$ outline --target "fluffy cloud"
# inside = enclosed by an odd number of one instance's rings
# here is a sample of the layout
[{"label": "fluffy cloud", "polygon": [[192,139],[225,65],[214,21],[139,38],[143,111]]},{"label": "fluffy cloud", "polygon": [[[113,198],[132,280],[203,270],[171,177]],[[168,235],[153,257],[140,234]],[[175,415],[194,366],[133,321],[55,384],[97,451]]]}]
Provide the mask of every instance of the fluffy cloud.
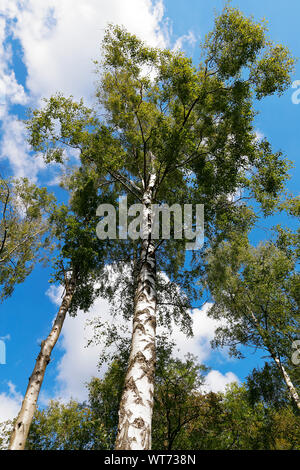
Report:
[{"label": "fluffy cloud", "polygon": [[263,141],[261,140],[265,137],[263,133],[258,129],[255,132],[256,139],[258,142]]},{"label": "fluffy cloud", "polygon": [[[96,318],[100,318],[102,322],[108,321],[112,322],[109,305],[106,300],[99,298],[93,304],[88,313],[81,312],[75,317],[67,316],[63,328],[59,346],[64,352],[57,366],[55,397],[66,401],[72,398],[79,400],[83,400],[87,398],[87,391],[85,385],[92,377],[102,375],[106,369],[105,365],[99,373],[97,365],[103,349],[103,345],[91,345],[87,347],[88,340],[92,338],[93,332],[93,328],[89,323]],[[47,293],[51,301],[58,306],[61,301],[62,289],[51,286]],[[43,392],[41,400],[44,403],[48,402],[49,396]],[[125,322],[119,317],[112,320],[118,325]]]},{"label": "fluffy cloud", "polygon": [[183,35],[177,39],[173,47],[173,51],[177,51],[182,49],[184,43],[188,43],[190,46],[194,46],[197,41],[197,39],[195,35],[192,31],[189,31],[188,34],[184,35]]},{"label": "fluffy cloud", "polygon": [[[4,17],[0,17],[0,106],[4,106],[8,104],[8,103],[25,105],[27,102],[27,97],[24,90],[23,86],[17,83],[14,71],[10,68],[12,61],[12,52],[10,44],[6,44],[6,37],[7,33],[6,22]],[[1,14],[1,8],[0,11]]]},{"label": "fluffy cloud", "polygon": [[[192,313],[193,329],[194,336],[190,338],[187,338],[177,325],[173,325],[172,338],[175,342],[177,346],[176,356],[182,359],[187,353],[191,353],[198,357],[199,361],[202,362],[206,360],[211,353],[211,348],[210,341],[213,339],[215,330],[220,323],[213,319],[208,317],[208,312],[212,305],[213,304],[207,303],[200,309],[194,309]],[[158,327],[158,332],[162,334],[162,329]]]},{"label": "fluffy cloud", "polygon": [[[77,318],[68,317],[64,326],[64,331],[61,346],[64,348],[65,352],[58,366],[58,377],[57,375],[58,386],[57,395],[63,398],[73,397],[79,400],[85,399],[87,394],[85,383],[89,381],[91,377],[100,375],[97,366],[103,348],[102,345],[91,345],[87,348],[87,342],[92,336],[92,327],[87,325],[87,321],[93,319],[96,315],[101,317],[102,320],[108,319],[109,313],[109,306],[105,300],[99,299],[94,303],[93,307],[88,314],[80,312]],[[105,369],[102,369],[102,375]]]},{"label": "fluffy cloud", "polygon": [[153,2],[149,0],[112,0],[108,2],[104,0],[45,0],[8,1],[19,5],[19,8],[9,9],[5,0],[2,9],[16,21],[10,26],[15,38],[19,40],[23,50],[23,58],[27,71],[27,85],[32,97],[38,99],[42,96],[49,96],[57,91],[61,91],[66,94],[72,94],[77,98],[82,96],[90,100],[93,93],[93,59],[99,57],[100,44],[105,29],[108,23],[122,24],[130,31],[137,34],[150,44],[164,46],[166,42],[162,21],[163,13],[162,1]]},{"label": "fluffy cloud", "polygon": [[45,168],[45,164],[41,156],[31,156],[29,145],[26,140],[26,130],[24,124],[16,116],[12,115],[6,114],[6,118],[2,126],[2,138],[0,150],[0,160],[8,161],[15,177],[24,177],[28,176],[32,181],[36,181],[39,171]]},{"label": "fluffy cloud", "polygon": [[[15,176],[26,176],[35,179],[41,170],[45,169],[40,159],[33,159],[26,144],[24,129],[16,117],[9,114],[11,105],[15,104],[37,106],[42,97],[48,97],[58,91],[68,95],[72,95],[77,99],[83,97],[88,104],[93,102],[94,89],[93,60],[100,57],[100,43],[108,23],[122,24],[130,31],[138,35],[151,45],[166,46],[168,39],[167,30],[163,22],[163,5],[162,0],[153,1],[149,0],[110,0],[55,0],[1,0],[0,11],[0,118],[3,122],[2,128],[3,136],[0,151],[0,158],[9,162],[11,169]],[[11,37],[18,41],[22,51],[22,59],[26,69],[26,95],[23,84],[17,82],[13,68],[12,56],[14,51],[11,45]]]},{"label": "fluffy cloud", "polygon": [[239,383],[239,380],[237,376],[232,372],[228,372],[223,375],[220,371],[216,370],[211,370],[206,377],[206,383],[204,387],[204,390],[208,391],[217,392],[221,392],[225,391],[227,385],[231,383],[235,382]]},{"label": "fluffy cloud", "polygon": [[22,400],[22,395],[16,391],[14,384],[8,381],[8,393],[0,393],[0,422],[5,422],[3,421],[14,419],[17,415],[20,409],[21,404]]},{"label": "fluffy cloud", "polygon": [[8,100],[12,104],[19,104],[24,105],[27,103],[28,99],[24,91],[23,86],[17,83],[15,75],[13,71],[9,71],[5,74],[2,68],[0,75],[0,103],[2,106],[5,105]]}]

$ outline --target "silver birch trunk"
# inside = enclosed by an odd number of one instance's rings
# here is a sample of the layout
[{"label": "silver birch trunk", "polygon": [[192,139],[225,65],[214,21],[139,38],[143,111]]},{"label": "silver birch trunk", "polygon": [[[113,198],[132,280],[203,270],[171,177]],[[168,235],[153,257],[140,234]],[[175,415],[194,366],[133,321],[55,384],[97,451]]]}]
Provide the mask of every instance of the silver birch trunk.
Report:
[{"label": "silver birch trunk", "polygon": [[128,367],[119,409],[119,424],[115,450],[151,450],[151,431],[153,407],[154,386],[156,355],[155,343],[156,325],[156,305],[157,301],[156,284],[156,270],[155,247],[151,237],[152,215],[151,208],[153,193],[156,178],[153,173],[143,196],[143,223],[144,235],[142,246],[139,271],[135,296],[132,339]]},{"label": "silver birch trunk", "polygon": [[71,303],[71,301],[75,291],[75,284],[73,280],[69,281],[60,307],[51,330],[46,340],[42,341],[39,355],[36,360],[35,366],[29,380],[28,386],[23,400],[22,405],[14,426],[11,436],[9,446],[9,450],[24,450],[32,420],[36,409],[36,405],[43,381],[47,365],[49,364],[52,351],[60,335],[66,315]]},{"label": "silver birch trunk", "polygon": [[285,368],[278,357],[272,354],[272,356],[277,366],[281,373],[289,391],[292,398],[295,404],[298,408],[300,411],[300,399],[299,395],[290,378],[290,377]]}]

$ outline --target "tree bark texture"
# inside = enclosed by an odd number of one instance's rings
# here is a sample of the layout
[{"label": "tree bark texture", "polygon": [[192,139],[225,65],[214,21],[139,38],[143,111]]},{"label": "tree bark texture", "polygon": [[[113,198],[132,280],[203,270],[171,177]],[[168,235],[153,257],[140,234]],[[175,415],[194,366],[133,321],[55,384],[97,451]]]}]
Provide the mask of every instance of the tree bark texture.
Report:
[{"label": "tree bark texture", "polygon": [[32,420],[36,409],[36,405],[43,381],[47,365],[49,364],[52,351],[60,335],[66,315],[71,303],[75,290],[75,284],[72,279],[68,283],[62,302],[49,335],[41,344],[40,352],[36,360],[35,366],[29,380],[28,386],[23,400],[22,405],[14,426],[11,436],[9,446],[9,450],[24,450]]},{"label": "tree bark texture", "polygon": [[151,427],[152,419],[156,354],[155,347],[157,294],[156,289],[156,270],[155,247],[154,243],[151,239],[152,213],[151,208],[155,178],[154,173],[150,178],[149,183],[143,195],[143,226],[144,232],[143,236],[134,306],[133,329],[130,356],[119,411],[119,421],[118,432],[115,446],[116,450],[151,450]]}]

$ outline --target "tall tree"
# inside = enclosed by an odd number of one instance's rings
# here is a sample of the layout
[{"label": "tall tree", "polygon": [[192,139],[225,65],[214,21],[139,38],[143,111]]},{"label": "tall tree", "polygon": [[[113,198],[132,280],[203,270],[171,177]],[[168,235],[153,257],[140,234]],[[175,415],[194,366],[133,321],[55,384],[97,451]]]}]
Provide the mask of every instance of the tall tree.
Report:
[{"label": "tall tree", "polygon": [[[61,304],[49,334],[41,344],[40,351],[30,378],[20,411],[14,425],[10,440],[9,449],[14,450],[24,450],[31,423],[35,412],[38,398],[44,378],[47,366],[50,361],[52,351],[59,338],[67,313],[75,315],[79,307],[86,311],[93,301],[95,296],[94,284],[101,267],[103,266],[105,254],[104,245],[96,236],[94,228],[95,224],[95,212],[97,205],[97,196],[98,188],[91,176],[78,173],[73,175],[69,182],[69,186],[73,185],[75,180],[81,179],[81,186],[78,186],[71,198],[70,206],[63,205],[53,209],[51,216],[52,233],[56,240],[58,253],[54,265],[55,270],[53,280],[61,285],[64,289]],[[73,213],[76,208],[77,214]]]},{"label": "tall tree", "polygon": [[136,261],[136,274],[131,351],[119,413],[119,424],[116,449],[151,449],[151,424],[153,405],[155,366],[155,343],[157,300],[157,271],[164,271],[184,289],[190,286],[190,278],[184,268],[186,242],[190,242],[191,233],[186,233],[181,240],[173,233],[173,240],[157,241],[153,233],[153,204],[205,204],[206,236],[213,230],[216,219],[226,219],[229,224],[242,209],[243,197],[237,198],[231,197],[244,189],[248,190],[247,197],[256,197],[266,211],[273,210],[287,175],[287,164],[280,153],[273,153],[268,141],[258,142],[253,124],[254,115],[253,100],[284,91],[289,85],[294,62],[286,48],[272,43],[266,38],[264,25],[244,17],[238,10],[226,7],[220,16],[216,18],[215,27],[202,47],[203,57],[197,69],[183,53],[148,47],[140,40],[116,25],[108,28],[103,43],[103,61],[99,64],[100,80],[97,92],[100,108],[99,113],[60,95],[50,98],[43,109],[34,111],[28,125],[32,147],[44,153],[46,161],[54,160],[63,162],[65,158],[64,146],[79,149],[82,165],[93,169],[132,201],[142,203],[141,226],[141,240],[131,242],[138,246]]},{"label": "tall tree", "polygon": [[10,450],[24,450],[31,423],[35,412],[38,398],[45,375],[46,368],[50,361],[52,351],[60,335],[66,315],[70,307],[76,287],[76,272],[72,271],[71,276],[65,275],[64,286],[65,292],[63,296],[62,302],[49,334],[46,339],[42,341],[39,355],[37,357],[33,371],[29,379],[29,381],[21,407],[20,411],[16,419],[10,440],[9,447]]}]

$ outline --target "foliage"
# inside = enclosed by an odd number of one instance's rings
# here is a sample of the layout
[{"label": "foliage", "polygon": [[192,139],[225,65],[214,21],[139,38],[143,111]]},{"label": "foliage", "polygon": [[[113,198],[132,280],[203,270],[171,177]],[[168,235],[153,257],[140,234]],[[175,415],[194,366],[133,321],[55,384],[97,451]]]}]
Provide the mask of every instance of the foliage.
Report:
[{"label": "foliage", "polygon": [[[268,141],[258,142],[253,121],[256,113],[253,105],[255,96],[261,98],[276,93],[280,94],[288,87],[294,61],[283,46],[269,43],[264,25],[244,16],[234,8],[226,7],[216,19],[214,28],[202,46],[203,57],[197,68],[183,53],[146,46],[140,39],[118,26],[110,25],[106,31],[102,46],[102,63],[95,63],[99,80],[96,93],[102,114],[97,108],[89,109],[84,104],[58,94],[46,100],[44,108],[32,111],[27,122],[30,143],[33,149],[43,153],[46,162],[57,161],[67,165],[65,150],[69,148],[78,150],[83,171],[91,172],[120,195],[127,195],[130,203],[141,201],[152,171],[157,175],[152,202],[159,204],[204,204],[206,236],[208,243],[216,229],[221,237],[226,237],[227,227],[239,220],[248,211],[248,225],[254,216],[252,210],[246,208],[245,201],[250,198],[257,198],[265,214],[272,212],[279,202],[288,173],[289,165],[280,152],[273,152]],[[194,270],[192,276],[185,264],[185,238],[178,240],[173,238],[157,244],[157,267],[181,287],[190,305],[199,294],[200,273]],[[127,249],[129,263],[139,259],[140,241],[129,243],[118,240],[121,247]],[[231,196],[245,191],[237,201]]]},{"label": "foliage", "polygon": [[[255,401],[250,390],[249,380],[242,386],[231,384],[224,393],[203,392],[201,388],[206,368],[198,365],[194,358],[190,357],[183,361],[170,357],[171,346],[159,349],[159,364],[157,369],[155,401],[153,421],[153,448],[159,450],[275,450],[299,449],[300,435],[299,417],[295,409],[286,401],[275,404],[273,400],[262,400],[257,395]],[[121,397],[124,378],[126,371],[126,354],[111,363],[103,379],[94,377],[88,384],[89,397],[87,403],[80,404],[74,401],[64,404],[58,401],[50,403],[47,408],[36,413],[27,444],[27,449],[40,450],[85,449],[90,450],[113,449],[117,430],[119,401]]]},{"label": "foliage", "polygon": [[100,417],[98,419],[88,406],[82,405],[74,401],[64,404],[57,401],[51,401],[47,408],[41,411],[37,411],[33,422],[30,429],[30,433],[27,442],[27,449],[44,450],[89,450],[93,448],[102,449],[106,441],[106,433]]},{"label": "foliage", "polygon": [[[277,239],[260,244],[256,247],[251,246],[246,235],[242,237],[235,237],[229,242],[223,242],[216,250],[208,252],[207,267],[207,282],[215,302],[208,315],[216,319],[224,318],[227,324],[217,329],[214,346],[229,344],[232,354],[241,356],[239,345],[252,346],[266,351],[275,362],[279,360],[282,365],[291,372],[291,376],[299,376],[291,361],[293,341],[297,340],[299,335],[299,274],[297,270],[297,264],[299,257],[299,234],[294,234],[277,227]],[[296,379],[295,386],[299,385]]]},{"label": "foliage", "polygon": [[46,257],[45,249],[50,248],[52,243],[49,231],[50,227],[48,219],[50,213],[54,206],[54,197],[47,192],[46,188],[39,188],[26,179],[14,180],[7,180],[0,177],[0,209],[1,213],[0,226],[0,301],[11,295],[16,285],[24,281],[31,272],[34,267],[36,262]]}]

